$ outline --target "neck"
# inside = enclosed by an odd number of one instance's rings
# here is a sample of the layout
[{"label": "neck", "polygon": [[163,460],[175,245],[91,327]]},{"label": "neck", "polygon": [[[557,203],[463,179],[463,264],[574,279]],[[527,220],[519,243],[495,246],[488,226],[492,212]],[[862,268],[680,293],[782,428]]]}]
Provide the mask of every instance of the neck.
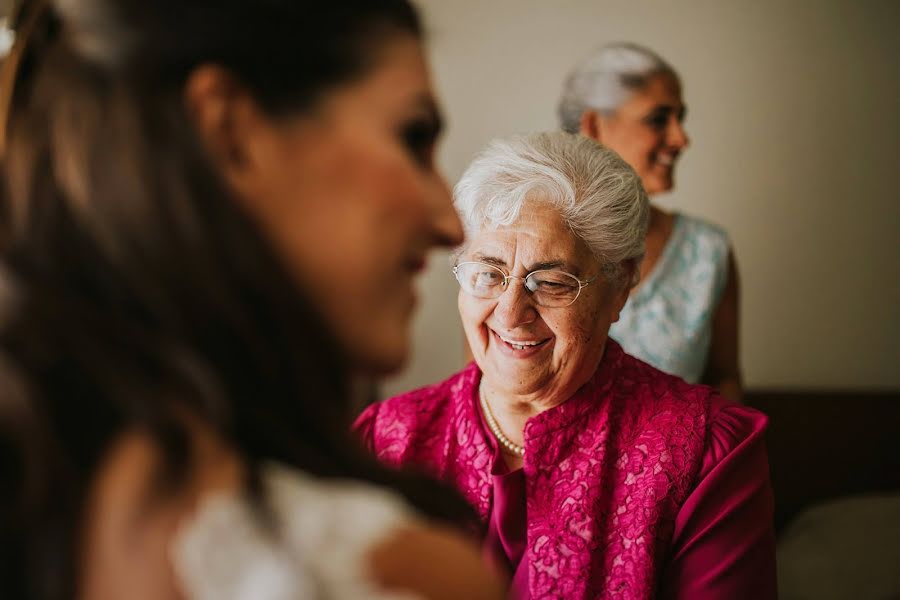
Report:
[{"label": "neck", "polygon": [[552,384],[537,392],[519,393],[505,389],[486,374],[482,377],[479,392],[486,402],[493,417],[504,435],[516,445],[524,446],[524,429],[528,420],[569,400],[595,373],[605,353],[604,347],[596,364],[589,369],[586,377],[574,378],[570,383]]},{"label": "neck", "polygon": [[482,380],[480,395],[503,435],[510,441],[520,447],[524,447],[524,429],[528,419],[539,414],[561,402],[551,404],[541,401],[506,394]]},{"label": "neck", "polygon": [[672,213],[670,213],[655,205],[656,204],[650,204],[650,215],[648,225],[648,231],[656,230],[664,227]]}]

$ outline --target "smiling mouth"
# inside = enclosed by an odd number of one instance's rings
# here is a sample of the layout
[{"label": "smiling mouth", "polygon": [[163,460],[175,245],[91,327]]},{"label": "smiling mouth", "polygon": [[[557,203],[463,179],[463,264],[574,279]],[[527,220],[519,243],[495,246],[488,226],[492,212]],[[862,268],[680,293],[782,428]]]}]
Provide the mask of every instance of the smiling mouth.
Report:
[{"label": "smiling mouth", "polygon": [[678,155],[668,154],[661,154],[656,156],[655,163],[658,165],[668,168],[670,168],[674,165]]},{"label": "smiling mouth", "polygon": [[552,338],[548,338],[541,340],[514,340],[503,337],[495,331],[491,330],[494,336],[507,346],[517,351],[535,350],[540,347],[546,344]]}]

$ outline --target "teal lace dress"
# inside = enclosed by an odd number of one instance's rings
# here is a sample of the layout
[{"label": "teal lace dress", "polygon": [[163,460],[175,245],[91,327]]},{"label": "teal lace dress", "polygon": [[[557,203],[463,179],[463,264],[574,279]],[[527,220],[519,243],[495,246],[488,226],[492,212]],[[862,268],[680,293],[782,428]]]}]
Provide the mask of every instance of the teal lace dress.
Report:
[{"label": "teal lace dress", "polygon": [[713,319],[727,280],[730,243],[727,234],[722,228],[697,218],[676,213],[672,233],[658,262],[648,276],[632,293],[617,322],[610,329],[610,336],[621,344],[625,351],[661,370],[695,384],[701,379],[706,365],[711,339]]}]

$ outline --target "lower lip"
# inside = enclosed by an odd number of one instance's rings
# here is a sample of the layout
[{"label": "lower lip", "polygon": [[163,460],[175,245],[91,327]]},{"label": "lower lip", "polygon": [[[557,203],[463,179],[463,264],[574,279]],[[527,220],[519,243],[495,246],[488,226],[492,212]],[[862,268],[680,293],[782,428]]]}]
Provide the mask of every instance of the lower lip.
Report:
[{"label": "lower lip", "polygon": [[491,331],[491,334],[497,346],[502,354],[509,357],[521,359],[529,358],[543,351],[549,344],[549,339],[539,344],[530,346],[526,346],[521,350],[514,347],[510,344],[506,342],[495,332]]}]

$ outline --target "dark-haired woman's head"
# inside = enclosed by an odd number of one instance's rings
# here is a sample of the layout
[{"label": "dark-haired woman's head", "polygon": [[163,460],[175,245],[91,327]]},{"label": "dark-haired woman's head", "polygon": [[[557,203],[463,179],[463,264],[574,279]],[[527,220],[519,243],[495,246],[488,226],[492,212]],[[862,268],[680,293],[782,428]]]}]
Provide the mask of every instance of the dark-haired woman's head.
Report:
[{"label": "dark-haired woman's head", "polygon": [[398,368],[408,352],[408,326],[414,301],[412,278],[422,269],[429,247],[459,243],[462,232],[446,187],[433,162],[433,147],[441,125],[420,43],[420,27],[415,12],[405,0],[353,0],[323,3],[286,0],[144,1],[140,0],[58,0],[26,60],[10,127],[9,177],[14,237],[46,223],[45,207],[37,205],[46,185],[40,174],[48,169],[56,174],[52,193],[102,255],[133,271],[135,260],[158,259],[200,260],[183,254],[216,250],[207,238],[222,234],[223,227],[209,215],[237,209],[254,224],[292,282],[299,282],[331,328],[352,368],[383,373]]},{"label": "dark-haired woman's head", "polygon": [[394,39],[381,47],[373,69],[364,77],[330,91],[312,112],[273,118],[261,110],[252,97],[235,88],[228,74],[217,68],[203,68],[189,79],[187,94],[190,107],[201,126],[203,138],[244,207],[261,224],[292,271],[324,311],[354,363],[382,371],[395,369],[407,354],[407,328],[414,304],[413,279],[424,268],[427,251],[435,245],[460,242],[461,229],[446,187],[433,162],[433,145],[440,125],[418,42],[410,36]]},{"label": "dark-haired woman's head", "polygon": [[[75,579],[71,557],[77,555],[80,517],[92,479],[122,432],[142,431],[158,444],[163,458],[161,481],[176,482],[191,469],[191,445],[183,416],[198,417],[252,465],[278,459],[314,473],[393,481],[363,459],[344,435],[349,419],[346,382],[349,371],[387,372],[406,358],[413,282],[429,247],[459,243],[461,228],[431,154],[441,126],[422,54],[417,16],[406,0],[59,0],[26,2],[20,20],[27,44],[20,46],[5,139],[2,241],[5,265],[0,276],[0,451],[4,486],[0,498],[0,575],[23,577],[6,587],[16,597],[66,597]],[[412,481],[400,486],[424,507],[428,488]]]}]

